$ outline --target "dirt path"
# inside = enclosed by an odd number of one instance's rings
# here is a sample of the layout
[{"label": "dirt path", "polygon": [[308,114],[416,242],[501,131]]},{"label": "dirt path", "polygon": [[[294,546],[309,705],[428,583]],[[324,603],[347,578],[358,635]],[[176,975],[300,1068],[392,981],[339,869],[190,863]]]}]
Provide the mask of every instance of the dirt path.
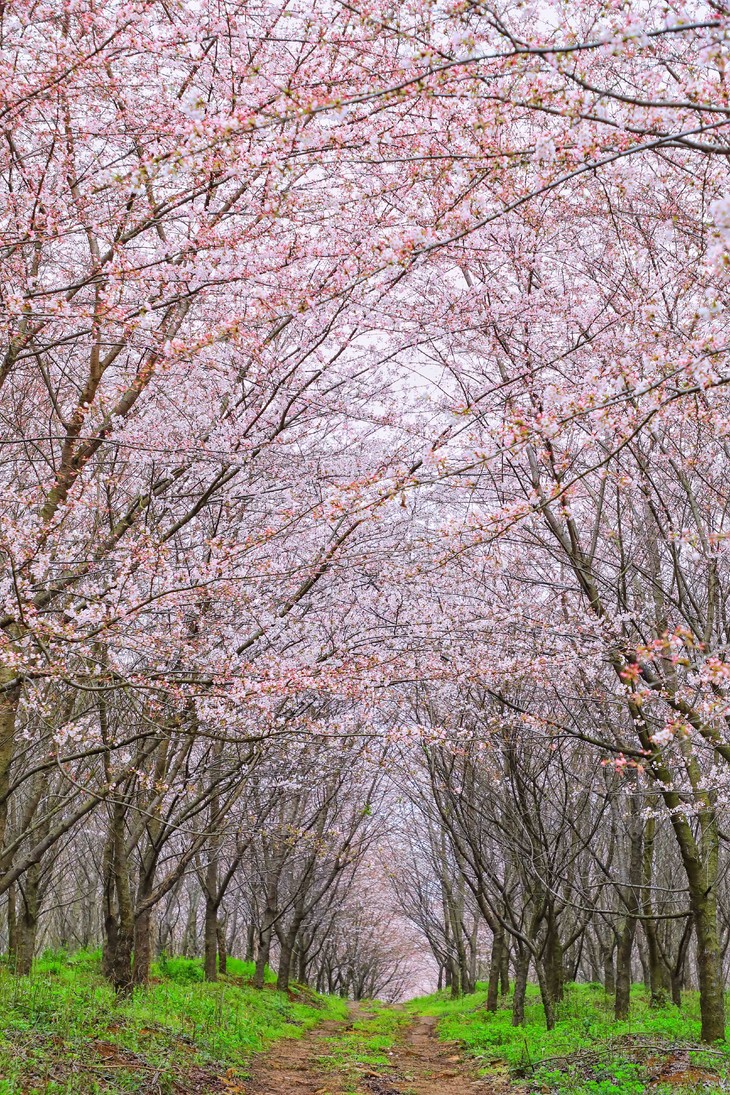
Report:
[{"label": "dirt path", "polygon": [[394,1048],[392,1074],[388,1077],[364,1077],[363,1090],[372,1095],[504,1095],[510,1088],[477,1078],[476,1069],[463,1059],[455,1045],[439,1041],[437,1033],[437,1019],[429,1017],[419,1017],[406,1027]]},{"label": "dirt path", "polygon": [[[454,1045],[438,1040],[435,1018],[419,1017],[402,1030],[393,1049],[391,1066],[385,1075],[365,1071],[359,1081],[357,1089],[362,1095],[507,1095],[511,1091],[517,1095],[517,1090],[506,1082],[479,1079],[473,1066],[463,1060]],[[340,1095],[353,1089],[331,1072],[323,1073],[318,1067],[318,1060],[326,1050],[322,1040],[345,1028],[347,1023],[328,1022],[299,1039],[279,1042],[269,1054],[260,1060],[245,1088],[246,1095]]]},{"label": "dirt path", "polygon": [[246,1095],[338,1095],[345,1090],[337,1077],[329,1073],[325,1074],[318,1067],[317,1062],[326,1050],[322,1041],[347,1025],[343,1022],[328,1021],[297,1039],[284,1039],[276,1043],[272,1050],[260,1058],[253,1068],[251,1077],[245,1084]]}]

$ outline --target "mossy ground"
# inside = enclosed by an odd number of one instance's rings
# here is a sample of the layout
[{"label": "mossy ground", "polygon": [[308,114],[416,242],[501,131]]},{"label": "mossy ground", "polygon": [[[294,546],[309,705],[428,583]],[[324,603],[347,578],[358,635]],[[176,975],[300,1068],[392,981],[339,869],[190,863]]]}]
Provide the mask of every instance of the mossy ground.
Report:
[{"label": "mossy ground", "polygon": [[713,1095],[730,1091],[730,1044],[719,1045],[709,1050],[698,1050],[700,1032],[699,1003],[696,993],[686,993],[681,1010],[672,1005],[651,1009],[643,985],[632,988],[631,1017],[626,1023],[613,1020],[612,1003],[600,985],[567,985],[565,999],[558,1007],[556,1029],[547,1032],[537,989],[529,987],[525,1027],[511,1026],[510,998],[503,1000],[496,1015],[485,1011],[486,992],[483,986],[476,993],[453,1001],[445,992],[409,1002],[405,1011],[439,1017],[439,1037],[460,1043],[467,1053],[481,1061],[483,1075],[509,1073],[523,1090],[568,1095],[671,1095]]},{"label": "mossy ground", "polygon": [[31,977],[18,977],[0,967],[0,1095],[101,1095],[138,1092],[153,1095],[190,1091],[239,1092],[252,1054],[281,1037],[296,1037],[325,1019],[345,1019],[348,1010],[343,1000],[318,996],[306,990],[280,993],[270,987],[258,992],[248,984],[253,967],[231,959],[227,976],[216,985],[204,984],[200,961],[185,959],[164,959],[154,967],[151,986],[136,990],[129,999],[118,1000],[101,975],[99,954],[80,953],[76,955],[48,954],[37,961]]}]

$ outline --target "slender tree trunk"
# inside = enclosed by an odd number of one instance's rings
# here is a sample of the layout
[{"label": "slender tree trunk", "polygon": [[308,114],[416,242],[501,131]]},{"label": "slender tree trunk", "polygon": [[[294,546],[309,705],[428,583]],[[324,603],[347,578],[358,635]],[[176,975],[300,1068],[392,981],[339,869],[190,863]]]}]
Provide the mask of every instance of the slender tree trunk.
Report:
[{"label": "slender tree trunk", "polygon": [[296,933],[289,931],[280,941],[280,954],[276,986],[279,991],[287,991],[290,983],[293,949]]},{"label": "slender tree trunk", "polygon": [[603,951],[603,981],[605,992],[609,995],[614,996],[616,989],[615,966],[614,958],[615,950],[615,942],[611,941],[608,946]]},{"label": "slender tree trunk", "polygon": [[252,918],[248,925],[246,940],[246,945],[245,960],[248,962],[253,962],[255,958],[255,945],[256,929]]},{"label": "slender tree trunk", "polygon": [[636,918],[626,915],[620,934],[617,954],[615,988],[615,1004],[614,1011],[615,1019],[621,1021],[628,1019],[630,1008],[631,966],[636,924]]},{"label": "slender tree trunk", "polygon": [[616,1020],[628,1020],[630,1008],[630,993],[632,978],[632,956],[636,930],[637,915],[640,910],[640,888],[642,880],[643,860],[643,830],[640,818],[640,807],[636,797],[630,798],[630,853],[628,887],[625,893],[626,912],[618,941],[616,968],[616,991],[614,1013]]},{"label": "slender tree trunk", "polygon": [[20,975],[28,975],[31,971],[35,952],[40,904],[39,890],[40,886],[40,864],[34,864],[25,874],[21,888],[22,900],[20,915],[17,926],[17,940],[15,964],[15,971]]},{"label": "slender tree trunk", "polygon": [[701,894],[691,894],[695,925],[698,974],[700,993],[701,1035],[703,1042],[714,1042],[725,1038],[725,1009],[724,986],[717,919],[717,901],[714,889]]},{"label": "slender tree trunk", "polygon": [[151,909],[146,909],[136,915],[134,923],[134,946],[132,980],[135,985],[143,985],[148,983],[150,974],[152,958],[152,936],[153,918]]},{"label": "slender tree trunk", "polygon": [[17,957],[17,922],[16,899],[16,884],[13,884],[8,891],[7,919],[8,927],[8,954],[11,969],[15,969]]},{"label": "slender tree trunk", "polygon": [[274,909],[268,906],[265,910],[262,926],[259,933],[259,942],[253,981],[254,988],[263,989],[266,967],[269,959],[273,930],[276,914]]},{"label": "slender tree trunk", "polygon": [[548,978],[548,974],[542,961],[538,958],[535,962],[535,967],[543,1005],[547,1030],[552,1030],[555,1025],[554,999],[552,995],[551,986]]},{"label": "slender tree trunk", "polygon": [[643,925],[647,946],[647,958],[649,970],[650,1008],[660,1008],[665,1006],[667,1001],[668,975],[661,953],[658,941],[656,924],[656,920],[644,920]]},{"label": "slender tree trunk", "polygon": [[216,928],[218,951],[218,968],[219,974],[224,975],[227,973],[227,953],[226,926],[224,921],[218,920]]},{"label": "slender tree trunk", "polygon": [[208,893],[205,904],[204,939],[204,974],[206,982],[215,982],[217,978],[218,928],[217,918],[218,914],[218,908],[213,898]]},{"label": "slender tree trunk", "polygon": [[562,942],[560,938],[557,924],[553,913],[551,913],[548,922],[548,930],[545,948],[545,971],[547,988],[553,1001],[558,1002],[563,999],[564,989],[564,955]]},{"label": "slender tree trunk", "polygon": [[509,993],[510,987],[510,946],[505,936],[503,940],[502,953],[502,957],[500,967],[500,993],[502,997],[506,997]]},{"label": "slender tree trunk", "polygon": [[452,956],[449,960],[450,969],[451,971],[450,982],[451,994],[452,998],[459,998],[462,994],[462,990],[460,974],[460,966],[457,957]]},{"label": "slender tree trunk", "polygon": [[530,959],[529,951],[519,943],[516,964],[512,1016],[512,1026],[523,1026],[525,1021],[525,999]]},{"label": "slender tree trunk", "polygon": [[687,917],[674,964],[670,972],[670,978],[672,1002],[675,1006],[680,1007],[682,1003],[681,994],[684,983],[686,961],[694,925],[693,917]]},{"label": "slender tree trunk", "polygon": [[493,933],[486,1007],[487,1012],[496,1012],[498,1004],[498,990],[504,950],[504,930],[499,928]]},{"label": "slender tree trunk", "polygon": [[125,837],[125,806],[123,802],[116,802],[112,810],[109,838],[105,855],[105,866],[109,874],[104,883],[107,894],[105,920],[105,942],[103,963],[104,971],[116,990],[121,993],[128,993],[133,985],[132,968],[132,958],[134,939],[134,917],[130,889]]},{"label": "slender tree trunk", "polygon": [[[8,691],[0,693],[0,854],[4,846],[7,832],[11,770],[15,752],[15,728],[17,712],[21,695],[21,685],[12,686]],[[16,677],[15,670],[2,667],[0,671],[0,685],[6,685]],[[7,868],[11,864],[2,864]]]},{"label": "slender tree trunk", "polygon": [[306,948],[300,944],[298,956],[298,971],[297,978],[300,984],[307,985],[308,981],[308,953]]}]

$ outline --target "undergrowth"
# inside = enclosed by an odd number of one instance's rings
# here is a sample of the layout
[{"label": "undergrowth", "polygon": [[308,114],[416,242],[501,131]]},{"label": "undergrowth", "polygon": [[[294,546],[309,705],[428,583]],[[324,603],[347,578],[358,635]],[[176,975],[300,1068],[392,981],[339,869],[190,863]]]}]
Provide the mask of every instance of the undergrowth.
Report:
[{"label": "undergrowth", "polygon": [[154,966],[151,986],[136,990],[130,998],[120,1000],[102,978],[99,954],[83,953],[69,957],[64,954],[46,954],[36,962],[31,977],[17,977],[0,967],[0,1095],[94,1095],[140,1092],[157,1095],[183,1091],[240,1092],[251,1055],[279,1037],[295,1037],[327,1018],[344,1019],[347,1013],[345,1002],[305,991],[283,994],[269,988],[259,992],[246,983],[253,971],[251,964],[230,959],[227,977],[216,984],[205,984],[198,959],[164,958]]},{"label": "undergrowth", "polygon": [[407,1012],[439,1017],[438,1033],[442,1039],[459,1042],[469,1055],[480,1061],[482,1074],[508,1073],[524,1090],[569,1095],[692,1095],[719,1095],[730,1090],[730,1046],[722,1045],[705,1050],[699,1049],[700,1033],[699,999],[696,993],[686,993],[681,1010],[672,1005],[651,1009],[643,986],[632,987],[630,1020],[615,1022],[610,999],[599,984],[567,985],[564,1001],[558,1005],[555,1029],[547,1032],[537,987],[528,988],[524,1027],[511,1026],[511,998],[503,999],[496,1014],[486,1012],[486,986],[479,986],[476,993],[454,1000],[444,992],[412,1001],[406,1007]]}]

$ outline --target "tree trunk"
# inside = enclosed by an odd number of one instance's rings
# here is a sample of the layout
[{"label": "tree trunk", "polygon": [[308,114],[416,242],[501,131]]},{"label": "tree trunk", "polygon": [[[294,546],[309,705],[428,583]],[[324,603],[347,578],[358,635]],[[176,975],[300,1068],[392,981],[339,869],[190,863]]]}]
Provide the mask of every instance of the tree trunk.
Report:
[{"label": "tree trunk", "polygon": [[[15,750],[15,723],[21,695],[21,685],[17,684],[7,691],[0,693],[0,851],[4,847],[8,820],[9,792],[12,766]],[[6,685],[17,676],[15,669],[3,667],[0,670],[0,685]]]},{"label": "tree trunk", "polygon": [[676,811],[672,814],[671,821],[680,849],[687,878],[696,942],[698,978],[699,982],[702,1041],[711,1043],[725,1038],[725,1007],[721,952],[717,919],[717,894],[719,851],[719,836],[715,810],[709,800],[705,809],[698,816],[700,835],[697,841],[685,816]]},{"label": "tree trunk", "polygon": [[450,982],[451,994],[452,999],[458,998],[462,995],[462,991],[459,962],[457,957],[450,957],[449,964],[451,972]]},{"label": "tree trunk", "polygon": [[125,838],[125,806],[123,802],[116,802],[112,810],[109,835],[104,858],[105,880],[105,941],[103,953],[103,970],[117,992],[126,993],[130,991],[133,983],[132,970],[132,958],[134,939],[134,917],[130,890]]},{"label": "tree trunk", "polygon": [[615,999],[614,1016],[617,1021],[628,1020],[630,1008],[631,965],[636,924],[635,917],[626,916],[620,933],[617,954],[615,986]]},{"label": "tree trunk", "polygon": [[630,852],[628,886],[624,896],[626,907],[626,913],[618,942],[616,968],[616,991],[614,1013],[616,1021],[628,1020],[630,1008],[630,993],[632,978],[631,964],[637,921],[637,915],[640,909],[640,897],[639,888],[642,882],[643,860],[643,829],[640,818],[640,806],[636,797],[632,796],[630,800]]},{"label": "tree trunk", "polygon": [[248,962],[253,962],[255,958],[255,941],[256,931],[254,922],[250,920],[247,930],[245,960]]},{"label": "tree trunk", "polygon": [[694,926],[693,917],[688,917],[680,941],[675,961],[670,973],[670,978],[672,1002],[676,1007],[681,1007],[681,993],[684,986],[685,969],[687,956]]},{"label": "tree trunk", "polygon": [[39,893],[40,877],[40,864],[35,864],[26,872],[21,888],[22,903],[21,912],[17,926],[17,941],[15,963],[15,972],[20,975],[30,975],[35,951],[37,934],[40,903]]},{"label": "tree trunk", "polygon": [[542,961],[539,958],[535,960],[535,965],[539,988],[543,1005],[547,1030],[554,1030],[555,1023],[554,1000],[548,974]]},{"label": "tree trunk", "polygon": [[605,992],[609,995],[614,995],[616,990],[615,965],[614,961],[615,943],[611,942],[608,948],[603,950],[603,981]]},{"label": "tree trunk", "polygon": [[227,951],[226,928],[225,922],[218,921],[216,929],[218,948],[218,973],[224,976],[227,972]]},{"label": "tree trunk", "polygon": [[544,964],[547,989],[553,1002],[558,1002],[563,999],[564,991],[564,955],[562,942],[560,938],[558,928],[552,912],[548,921],[548,930],[545,947],[545,960]]},{"label": "tree trunk", "polygon": [[507,997],[510,987],[510,948],[509,943],[506,938],[503,940],[502,957],[500,967],[500,993],[502,997]]},{"label": "tree trunk", "polygon": [[135,917],[134,928],[134,949],[132,978],[134,985],[146,985],[149,980],[152,958],[152,909],[146,909]]},{"label": "tree trunk", "polygon": [[210,895],[206,895],[204,931],[204,977],[207,982],[217,982],[218,925],[217,921],[218,909],[216,903]]},{"label": "tree trunk", "polygon": [[725,1038],[725,1009],[724,988],[717,918],[717,902],[715,890],[711,889],[704,893],[691,895],[694,916],[700,996],[701,1026],[701,1037],[703,1042],[714,1042]]},{"label": "tree trunk", "polygon": [[273,930],[276,914],[272,908],[268,907],[265,910],[262,926],[259,933],[259,942],[253,981],[254,988],[263,989],[266,968],[270,953]]},{"label": "tree trunk", "polygon": [[486,1006],[487,1012],[496,1012],[498,1004],[498,992],[504,946],[504,931],[498,929],[493,935]]},{"label": "tree trunk", "polygon": [[656,920],[647,920],[642,923],[647,944],[647,955],[649,971],[650,1007],[655,1008],[665,1007],[667,1000],[668,972],[662,958],[657,936]]},{"label": "tree trunk", "polygon": [[278,969],[276,986],[277,990],[286,992],[289,987],[291,972],[291,963],[295,938],[295,933],[289,932],[280,941],[280,956]]},{"label": "tree trunk", "polygon": [[16,900],[16,884],[13,884],[8,891],[7,919],[8,925],[8,955],[10,962],[10,968],[14,970],[17,957],[17,923]]},{"label": "tree trunk", "polygon": [[530,955],[527,949],[518,944],[518,952],[516,965],[512,1014],[512,1026],[523,1026],[525,1021],[524,1007],[530,959]]}]

